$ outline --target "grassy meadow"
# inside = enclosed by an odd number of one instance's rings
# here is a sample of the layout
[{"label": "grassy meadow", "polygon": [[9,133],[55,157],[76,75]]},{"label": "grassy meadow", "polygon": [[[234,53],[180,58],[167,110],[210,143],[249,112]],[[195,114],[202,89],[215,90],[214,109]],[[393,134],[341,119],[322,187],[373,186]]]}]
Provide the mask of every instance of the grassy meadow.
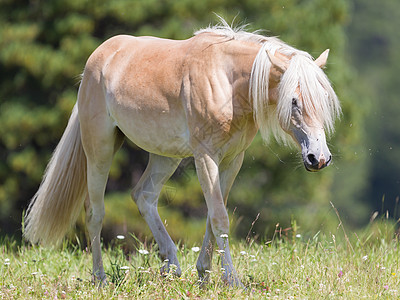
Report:
[{"label": "grassy meadow", "polygon": [[173,275],[161,276],[159,271],[162,261],[157,257],[157,245],[136,242],[138,246],[137,251],[126,253],[124,245],[133,237],[118,236],[102,253],[109,284],[100,290],[91,283],[91,254],[81,246],[65,243],[60,249],[47,249],[35,246],[19,245],[12,239],[2,239],[0,247],[0,299],[196,299],[384,299],[400,298],[400,266],[398,249],[399,243],[395,230],[397,225],[385,219],[373,221],[362,233],[346,232],[340,223],[336,232],[325,234],[318,232],[309,236],[304,235],[295,227],[286,231],[278,229],[274,237],[267,241],[256,241],[252,238],[245,241],[231,241],[231,249],[235,266],[246,289],[229,288],[221,280],[220,260],[216,251],[210,281],[206,286],[200,286],[195,265],[201,240],[197,245],[180,244],[178,254],[182,269],[182,275],[179,279]]}]

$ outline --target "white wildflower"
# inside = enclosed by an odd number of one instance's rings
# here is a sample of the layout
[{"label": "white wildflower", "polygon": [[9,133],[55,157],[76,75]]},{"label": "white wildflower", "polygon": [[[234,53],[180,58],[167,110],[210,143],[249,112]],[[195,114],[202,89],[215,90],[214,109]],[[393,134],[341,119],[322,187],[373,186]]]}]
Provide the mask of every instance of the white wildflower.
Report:
[{"label": "white wildflower", "polygon": [[241,256],[242,255],[246,255],[248,253],[245,251],[240,251]]},{"label": "white wildflower", "polygon": [[149,252],[148,251],[144,249],[142,249],[138,250],[139,253],[145,255],[149,254]]},{"label": "white wildflower", "polygon": [[116,238],[120,240],[124,240],[125,238],[125,236],[123,235],[117,235]]},{"label": "white wildflower", "polygon": [[194,252],[199,252],[200,250],[200,248],[198,247],[193,247],[190,249]]},{"label": "white wildflower", "polygon": [[296,238],[301,238],[301,234],[296,234]]},{"label": "white wildflower", "polygon": [[220,254],[226,253],[225,252],[225,250],[215,250]]},{"label": "white wildflower", "polygon": [[366,255],[362,257],[362,260],[365,261],[368,259],[368,256]]},{"label": "white wildflower", "polygon": [[221,234],[220,237],[223,238],[228,238],[228,234]]},{"label": "white wildflower", "polygon": [[129,270],[129,266],[121,266],[120,269],[123,270]]}]

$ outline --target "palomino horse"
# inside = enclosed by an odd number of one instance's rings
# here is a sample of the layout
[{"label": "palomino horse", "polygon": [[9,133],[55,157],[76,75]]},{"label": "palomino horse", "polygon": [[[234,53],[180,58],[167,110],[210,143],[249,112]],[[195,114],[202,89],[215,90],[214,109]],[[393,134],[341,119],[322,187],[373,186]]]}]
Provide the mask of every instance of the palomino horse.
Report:
[{"label": "palomino horse", "polygon": [[78,93],[78,99],[66,129],[50,161],[40,187],[30,204],[26,218],[25,237],[32,242],[46,244],[59,242],[76,220],[81,208],[85,206],[87,227],[92,249],[94,279],[101,283],[106,281],[101,255],[100,238],[104,209],[104,193],[113,155],[120,147],[125,137],[150,153],[148,166],[131,194],[159,246],[159,255],[168,263],[162,271],[167,272],[172,264],[176,265],[176,274],[181,273],[176,253],[177,249],[164,227],[157,210],[158,198],[163,185],[174,172],[183,158],[193,156],[197,173],[208,208],[206,231],[197,265],[200,278],[206,280],[216,242],[222,256],[223,280],[232,285],[241,285],[230,255],[228,236],[229,220],[225,205],[229,192],[242,164],[244,154],[259,129],[265,140],[272,133],[277,139],[286,141],[289,136],[300,146],[305,167],[308,171],[318,171],[331,163],[331,154],[326,144],[324,129],[332,132],[335,119],[341,112],[339,102],[322,68],[327,62],[328,50],[315,60],[308,54],[288,46],[279,39],[246,32],[242,29],[232,29],[224,22],[223,25],[200,30],[191,39],[178,41],[149,37],[116,36],[108,40],[96,49],[87,61]]}]

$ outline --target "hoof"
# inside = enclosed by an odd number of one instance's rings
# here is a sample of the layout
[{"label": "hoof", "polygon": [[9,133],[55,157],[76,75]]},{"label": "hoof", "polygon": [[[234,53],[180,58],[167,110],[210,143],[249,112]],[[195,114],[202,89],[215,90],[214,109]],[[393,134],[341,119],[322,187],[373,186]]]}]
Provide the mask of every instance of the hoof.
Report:
[{"label": "hoof", "polygon": [[222,275],[222,279],[225,284],[231,287],[242,289],[246,288],[245,287],[242,283],[240,279],[237,276],[231,275],[227,277],[225,274],[223,277]]},{"label": "hoof", "polygon": [[160,268],[160,272],[162,276],[169,276],[167,275],[172,274],[175,276],[180,277],[181,275],[181,269],[179,265],[171,264],[168,263],[166,264]]},{"label": "hoof", "polygon": [[92,282],[96,287],[101,288],[102,288],[108,285],[108,283],[105,275],[101,277],[95,276],[93,276],[92,281]]},{"label": "hoof", "polygon": [[211,271],[209,270],[203,270],[199,271],[198,269],[199,281],[199,286],[202,288],[206,286],[209,283],[210,279],[210,275]]}]

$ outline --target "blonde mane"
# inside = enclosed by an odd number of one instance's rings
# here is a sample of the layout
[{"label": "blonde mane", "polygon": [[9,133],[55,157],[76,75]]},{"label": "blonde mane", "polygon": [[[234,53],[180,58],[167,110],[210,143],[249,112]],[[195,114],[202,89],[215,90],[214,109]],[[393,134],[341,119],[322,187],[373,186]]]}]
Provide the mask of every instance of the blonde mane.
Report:
[{"label": "blonde mane", "polygon": [[[246,25],[235,27],[229,26],[224,19],[220,18],[220,24],[196,31],[195,35],[206,32],[222,35],[233,40],[257,42],[261,47],[253,63],[249,87],[249,97],[253,104],[253,111],[254,117],[264,141],[268,142],[271,135],[278,141],[288,145],[292,141],[286,131],[290,125],[292,109],[292,98],[296,90],[299,86],[303,101],[304,114],[316,119],[323,124],[328,134],[333,133],[335,119],[341,115],[340,103],[326,75],[315,63],[311,55],[306,52],[291,47],[276,37],[269,37],[258,34],[258,31],[252,33],[245,31]],[[272,54],[278,52],[291,58],[289,66],[282,77],[279,86],[279,98],[277,106],[269,105],[268,92],[269,77],[271,62],[267,54],[267,50]]]}]

